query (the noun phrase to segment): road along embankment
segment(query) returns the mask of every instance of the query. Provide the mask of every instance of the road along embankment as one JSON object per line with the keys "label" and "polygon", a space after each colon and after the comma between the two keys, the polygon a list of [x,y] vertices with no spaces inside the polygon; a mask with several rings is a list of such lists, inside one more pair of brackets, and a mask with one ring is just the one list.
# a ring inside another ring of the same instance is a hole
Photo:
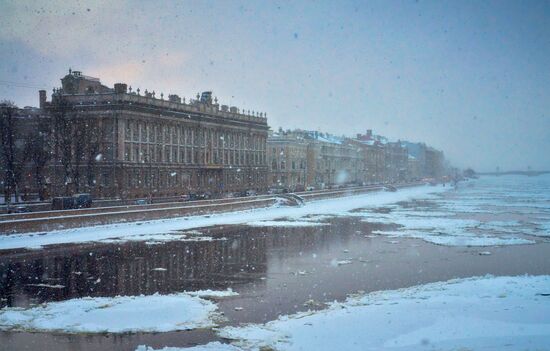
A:
{"label": "road along embankment", "polygon": [[[167,203],[143,205],[118,206],[86,209],[36,212],[6,215],[0,215],[0,234],[6,234],[40,232],[117,223],[132,222],[202,215],[214,215],[218,213],[237,211],[273,206],[281,200],[277,195],[261,195],[252,197],[241,198],[206,200],[200,201]],[[348,196],[383,190],[384,186],[364,186],[341,189],[321,190],[297,193],[306,202],[330,198]],[[420,183],[409,183],[395,186],[396,188],[420,185]]]}

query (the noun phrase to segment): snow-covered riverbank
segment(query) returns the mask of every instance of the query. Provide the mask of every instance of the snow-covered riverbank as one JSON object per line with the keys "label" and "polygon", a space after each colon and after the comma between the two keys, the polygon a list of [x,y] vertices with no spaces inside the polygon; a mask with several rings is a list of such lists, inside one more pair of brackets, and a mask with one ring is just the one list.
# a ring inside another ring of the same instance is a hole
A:
{"label": "snow-covered riverbank", "polygon": [[[211,226],[244,224],[257,227],[267,226],[307,227],[327,225],[326,221],[335,216],[349,216],[362,217],[364,221],[377,223],[396,224],[397,228],[377,231],[373,234],[421,239],[434,244],[453,246],[490,246],[534,244],[537,238],[550,237],[550,175],[532,178],[520,176],[498,177],[487,177],[461,184],[458,190],[441,186],[421,186],[401,189],[397,192],[387,192],[381,191],[359,195],[308,202],[303,207],[274,207],[190,217],[97,226],[38,233],[16,234],[0,236],[0,250],[20,248],[39,248],[46,245],[91,242],[103,242],[112,243],[130,241],[141,241],[151,243],[160,243],[172,241],[201,241],[213,239],[191,229]],[[413,200],[430,199],[430,207],[425,207],[416,202],[415,206],[401,206],[397,203]],[[379,213],[371,209],[384,206],[391,212]]]}
{"label": "snow-covered riverbank", "polygon": [[[450,189],[440,186],[420,186],[401,189],[397,192],[386,192],[382,191],[346,197],[315,201],[307,203],[302,207],[274,207],[202,216],[184,217],[172,219],[98,226],[54,231],[43,233],[17,234],[0,236],[0,250],[20,248],[39,248],[46,245],[100,241],[110,239],[121,241],[131,240],[156,241],[188,240],[193,238],[188,235],[182,236],[181,231],[197,228],[217,225],[244,224],[251,222],[265,221],[280,218],[290,218],[297,219],[304,216],[316,214],[325,214],[334,215],[343,214],[351,210],[364,207],[385,205],[414,198],[423,198],[432,193],[437,193]],[[198,240],[206,240],[201,235]]]}

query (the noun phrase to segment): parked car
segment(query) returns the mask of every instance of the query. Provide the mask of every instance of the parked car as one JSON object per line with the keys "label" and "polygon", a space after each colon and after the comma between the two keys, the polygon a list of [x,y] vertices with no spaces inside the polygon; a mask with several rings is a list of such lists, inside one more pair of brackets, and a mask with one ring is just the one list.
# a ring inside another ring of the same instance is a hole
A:
{"label": "parked car", "polygon": [[246,196],[256,196],[257,194],[258,193],[254,190],[247,190],[246,192]]}
{"label": "parked car", "polygon": [[194,193],[189,193],[188,195],[188,199],[189,201],[193,201],[200,200],[199,195],[200,194]]}
{"label": "parked car", "polygon": [[212,196],[212,194],[208,192],[201,192],[199,193],[190,193],[189,196],[189,201],[202,200],[210,199]]}
{"label": "parked car", "polygon": [[144,205],[148,204],[148,201],[144,199],[137,199],[135,202],[136,205]]}
{"label": "parked car", "polygon": [[52,200],[52,210],[60,210],[73,209],[74,207],[75,199],[72,197],[54,197]]}
{"label": "parked car", "polygon": [[19,206],[12,207],[8,207],[7,213],[26,213],[30,212],[30,210],[27,206],[23,205],[17,205]]}
{"label": "parked car", "polygon": [[87,193],[79,193],[81,194],[77,194],[73,195],[74,201],[74,207],[77,208],[90,208],[92,204],[92,198],[91,194]]}

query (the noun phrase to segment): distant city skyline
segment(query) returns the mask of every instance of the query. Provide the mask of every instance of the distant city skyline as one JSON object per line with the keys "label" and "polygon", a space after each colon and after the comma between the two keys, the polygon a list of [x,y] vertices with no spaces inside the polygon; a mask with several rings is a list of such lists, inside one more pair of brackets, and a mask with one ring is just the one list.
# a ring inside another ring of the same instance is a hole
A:
{"label": "distant city skyline", "polygon": [[123,82],[137,88],[194,98],[197,92],[211,89],[222,103],[266,113],[272,130],[302,128],[352,136],[370,129],[393,140],[399,139],[425,143],[442,150],[454,166],[486,171],[517,169],[550,169],[550,68],[547,62],[550,55],[550,2],[474,1],[437,2],[421,1],[274,2],[202,1],[152,3],[139,1],[95,2],[88,4],[68,4],[63,1],[0,1],[0,61],[0,99],[12,100],[20,106],[38,106],[38,89],[48,89],[48,95],[70,68],[98,78],[106,85]]}

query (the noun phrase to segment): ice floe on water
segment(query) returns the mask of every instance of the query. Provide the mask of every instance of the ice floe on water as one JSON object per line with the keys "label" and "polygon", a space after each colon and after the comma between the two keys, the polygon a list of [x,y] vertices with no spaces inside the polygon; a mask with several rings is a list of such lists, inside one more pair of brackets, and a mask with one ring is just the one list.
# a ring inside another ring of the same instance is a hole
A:
{"label": "ice floe on water", "polygon": [[214,327],[222,318],[216,311],[218,306],[205,298],[218,298],[238,295],[231,290],[221,291],[206,290],[202,291],[164,295],[157,294],[144,296],[90,297],[72,299],[59,302],[51,302],[27,308],[13,307],[7,307],[0,310],[0,330],[31,331],[50,331],[68,333],[95,333],[162,332]]}
{"label": "ice floe on water", "polygon": [[468,183],[458,189],[436,195],[424,202],[415,201],[388,207],[388,211],[381,213],[366,209],[353,215],[363,217],[363,221],[392,225],[390,229],[377,230],[372,233],[397,237],[407,237],[420,239],[435,244],[453,246],[493,246],[531,244],[536,243],[535,237],[550,237],[550,176],[541,176],[535,181],[523,176],[513,176],[511,177],[485,177]]}
{"label": "ice floe on water", "polygon": [[307,221],[293,220],[295,221],[287,220],[267,220],[265,221],[254,221],[246,223],[246,225],[254,227],[313,227],[317,226],[330,225],[327,223],[320,222],[314,221]]}
{"label": "ice floe on water", "polygon": [[231,289],[231,288],[226,289],[228,290],[210,290],[210,289],[191,292],[185,292],[188,294],[192,296],[196,296],[202,298],[221,298],[238,296],[239,294]]}
{"label": "ice floe on water", "polygon": [[510,236],[512,237],[499,237],[487,235],[479,235],[469,234],[462,232],[455,231],[454,235],[450,230],[448,234],[413,230],[398,230],[394,231],[373,231],[374,234],[387,235],[393,237],[404,237],[420,239],[437,245],[454,246],[498,246],[511,245],[532,244],[536,241]]}
{"label": "ice floe on water", "polygon": [[177,241],[205,241],[222,240],[222,238],[217,238],[215,239],[209,236],[199,235],[188,235],[184,233],[162,233],[158,234],[147,234],[126,236],[115,238],[111,238],[99,240],[98,242],[105,243],[120,243],[132,241],[140,241],[150,245],[161,244],[168,242]]}
{"label": "ice floe on water", "polygon": [[229,344],[225,344],[218,342],[211,342],[204,345],[199,345],[191,347],[186,348],[174,347],[167,347],[156,349],[144,345],[140,345],[135,351],[239,351],[243,350],[237,347],[236,347]]}
{"label": "ice floe on water", "polygon": [[550,276],[488,277],[462,279],[435,283],[391,291],[383,291],[349,298],[345,303],[334,303],[326,310],[300,313],[281,317],[277,320],[261,325],[254,324],[237,327],[224,327],[219,332],[220,336],[233,340],[232,344],[244,350],[272,349],[277,350],[444,350],[547,350],[550,330]]}
{"label": "ice floe on water", "polygon": [[341,260],[333,259],[332,261],[331,259],[330,265],[334,267],[344,265],[352,264],[353,262],[352,260],[346,259]]}
{"label": "ice floe on water", "polygon": [[440,245],[457,246],[493,246],[506,245],[529,244],[535,243],[535,241],[510,235],[499,235],[499,236],[487,234],[480,230],[481,222],[469,219],[436,217],[432,218],[425,215],[421,216],[409,215],[408,211],[404,210],[396,210],[390,214],[378,215],[367,215],[364,221],[396,225],[399,227],[391,230],[374,230],[373,234],[387,235],[394,237],[405,237],[421,239],[428,242]]}

